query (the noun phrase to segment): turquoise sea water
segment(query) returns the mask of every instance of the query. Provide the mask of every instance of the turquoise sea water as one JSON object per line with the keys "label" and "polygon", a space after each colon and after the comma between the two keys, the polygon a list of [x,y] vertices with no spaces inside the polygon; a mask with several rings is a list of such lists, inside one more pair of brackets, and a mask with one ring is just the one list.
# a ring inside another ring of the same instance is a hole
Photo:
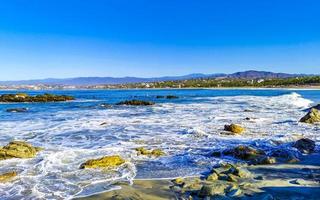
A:
{"label": "turquoise sea water", "polygon": [[[71,102],[51,103],[0,103],[0,145],[4,145],[13,140],[23,140],[45,148],[35,159],[15,159],[0,161],[0,173],[15,169],[20,176],[14,182],[0,185],[0,196],[6,199],[68,199],[78,196],[83,196],[114,189],[112,184],[124,180],[129,182],[136,178],[171,178],[179,176],[186,176],[197,175],[206,171],[216,162],[233,161],[228,158],[217,159],[210,156],[210,152],[214,150],[221,150],[241,144],[248,144],[262,148],[268,151],[275,148],[291,148],[289,143],[303,136],[313,139],[318,143],[320,127],[298,123],[299,119],[306,113],[305,109],[320,102],[320,90],[293,90],[233,89],[223,90],[199,89],[171,90],[96,90],[54,91],[24,91],[31,95],[49,93],[73,95],[77,99]],[[115,171],[109,172],[97,170],[79,170],[80,164],[88,159],[118,154],[126,159],[127,163]],[[143,146],[149,148],[161,148],[166,152],[166,156],[158,158],[152,158],[136,155],[135,148]],[[247,127],[247,132],[241,136],[229,136],[221,135],[224,125],[230,123],[237,123]],[[115,106],[118,101],[136,99],[155,101],[156,105],[147,107]],[[6,108],[28,107],[28,113],[7,113]],[[177,95],[179,99],[157,99],[156,95]],[[0,91],[0,94],[13,93],[17,91]],[[253,112],[244,112],[249,109]]]}

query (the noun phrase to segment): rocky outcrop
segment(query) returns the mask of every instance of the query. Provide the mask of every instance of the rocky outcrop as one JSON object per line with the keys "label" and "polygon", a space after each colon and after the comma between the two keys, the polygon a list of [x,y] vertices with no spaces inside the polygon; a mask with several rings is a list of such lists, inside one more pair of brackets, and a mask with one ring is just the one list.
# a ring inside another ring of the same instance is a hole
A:
{"label": "rocky outcrop", "polygon": [[17,175],[18,174],[14,171],[9,171],[11,172],[5,172],[7,173],[0,174],[0,183],[5,183],[10,181],[14,179]]}
{"label": "rocky outcrop", "polygon": [[117,105],[125,105],[140,106],[147,106],[154,105],[155,103],[150,101],[134,100],[128,100],[126,101],[122,101],[116,104]]}
{"label": "rocky outcrop", "polygon": [[224,130],[235,134],[240,134],[245,131],[245,128],[244,128],[239,125],[235,124],[230,124],[232,125],[225,125]]}
{"label": "rocky outcrop", "polygon": [[81,163],[80,169],[95,168],[114,168],[119,166],[125,163],[125,160],[123,159],[118,155],[114,155],[112,156],[107,156],[97,159],[93,159],[89,160],[82,164]]}
{"label": "rocky outcrop", "polygon": [[297,148],[301,153],[302,153],[308,154],[314,152],[315,148],[315,141],[311,140],[307,138],[302,138],[304,139],[301,139],[297,141],[293,144],[293,147]]}
{"label": "rocky outcrop", "polygon": [[7,145],[1,148],[0,149],[0,160],[2,160],[14,158],[32,158],[36,156],[37,152],[38,152],[43,149],[39,147],[34,147],[30,144],[22,141],[12,141]]}
{"label": "rocky outcrop", "polygon": [[158,149],[148,150],[143,147],[140,147],[135,149],[137,151],[138,155],[143,155],[148,156],[152,157],[150,156],[159,157],[165,155],[165,153],[160,149]]}
{"label": "rocky outcrop", "polygon": [[42,95],[30,96],[28,94],[22,93],[19,93],[15,94],[6,94],[0,95],[0,102],[53,102],[70,101],[75,99],[74,97],[65,95],[59,95],[49,94],[47,93]]}
{"label": "rocky outcrop", "polygon": [[26,112],[29,110],[26,108],[9,108],[11,109],[7,109],[6,112],[19,113]]}
{"label": "rocky outcrop", "polygon": [[320,111],[314,108],[312,108],[304,117],[300,119],[300,122],[313,124],[316,123],[320,123]]}

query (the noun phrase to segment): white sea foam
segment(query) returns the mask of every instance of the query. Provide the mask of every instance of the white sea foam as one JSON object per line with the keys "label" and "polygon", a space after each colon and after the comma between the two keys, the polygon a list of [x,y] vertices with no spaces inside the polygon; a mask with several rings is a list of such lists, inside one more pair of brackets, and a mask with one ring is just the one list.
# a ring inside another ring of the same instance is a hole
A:
{"label": "white sea foam", "polygon": [[[132,181],[133,178],[166,178],[180,176],[190,176],[198,174],[206,170],[220,159],[209,157],[208,153],[214,149],[223,149],[240,144],[254,144],[266,149],[275,147],[282,143],[291,142],[302,136],[306,136],[319,142],[318,127],[297,123],[305,113],[302,108],[307,108],[313,102],[303,98],[296,93],[286,95],[270,97],[247,96],[205,97],[190,103],[162,103],[149,107],[117,107],[102,110],[94,109],[61,110],[53,114],[48,113],[35,114],[32,119],[23,118],[19,121],[5,120],[0,121],[0,141],[2,146],[12,139],[26,140],[37,146],[42,146],[46,149],[38,154],[36,158],[27,160],[19,159],[0,161],[0,172],[15,170],[19,173],[19,177],[14,183],[0,184],[0,193],[3,198],[23,199],[68,199],[78,196],[84,196],[109,190],[114,188],[113,183],[123,180]],[[129,162],[115,171],[109,172],[98,170],[80,170],[79,165],[88,159],[115,154],[119,154]],[[167,155],[160,158],[153,158],[137,156],[134,149],[141,146],[163,149]],[[247,128],[247,132],[241,136],[229,136],[221,135],[224,124],[235,123],[241,124]],[[253,112],[244,112],[249,109]],[[248,117],[252,120],[244,120]]]}

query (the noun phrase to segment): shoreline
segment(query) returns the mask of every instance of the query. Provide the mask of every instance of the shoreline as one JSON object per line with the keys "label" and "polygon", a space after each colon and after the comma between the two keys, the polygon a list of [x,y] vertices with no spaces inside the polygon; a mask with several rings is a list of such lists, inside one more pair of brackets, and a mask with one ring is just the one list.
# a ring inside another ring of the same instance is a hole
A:
{"label": "shoreline", "polygon": [[[283,199],[287,200],[294,199],[305,199],[316,200],[320,195],[320,152],[302,156],[301,162],[290,164],[253,165],[244,167],[254,176],[251,177],[261,177],[261,179],[253,178],[249,180],[245,180],[240,184],[247,185],[242,188],[243,194],[237,197],[225,199],[274,199]],[[75,198],[74,200],[96,200],[107,199],[154,200],[178,199],[184,195],[176,191],[172,178],[165,178],[163,179],[135,179],[132,185],[121,183],[116,186],[121,186],[121,189],[104,192],[84,197]],[[201,178],[201,176],[196,177],[183,177],[184,180],[192,181]]]}

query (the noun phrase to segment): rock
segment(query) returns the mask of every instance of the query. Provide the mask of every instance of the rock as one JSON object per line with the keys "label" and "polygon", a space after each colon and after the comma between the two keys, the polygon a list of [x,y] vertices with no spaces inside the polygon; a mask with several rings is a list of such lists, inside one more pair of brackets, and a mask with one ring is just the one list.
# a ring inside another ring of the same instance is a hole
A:
{"label": "rock", "polygon": [[177,178],[171,181],[173,182],[173,183],[177,185],[181,185],[184,184],[184,179],[182,178]]}
{"label": "rock", "polygon": [[18,174],[14,171],[9,171],[11,172],[5,172],[7,173],[0,174],[0,183],[3,183],[8,182],[15,178],[17,175]]}
{"label": "rock", "polygon": [[319,123],[320,121],[320,111],[318,109],[312,108],[304,117],[300,119],[300,122],[313,124],[315,123]]}
{"label": "rock", "polygon": [[108,125],[108,123],[106,122],[104,122],[99,125],[101,126]]}
{"label": "rock", "polygon": [[248,146],[241,145],[233,149],[224,151],[223,152],[224,155],[230,155],[236,158],[243,160],[249,161],[253,161],[258,159],[262,157],[260,156],[264,156],[266,155],[264,151],[263,150],[259,150]]}
{"label": "rock", "polygon": [[221,194],[225,194],[225,190],[227,189],[228,185],[224,183],[220,182],[215,182],[209,185],[206,185],[202,186],[201,190],[200,190],[198,195],[201,197],[217,195]]}
{"label": "rock", "polygon": [[165,98],[165,96],[159,95],[156,96],[157,99],[164,98]]}
{"label": "rock", "polygon": [[178,99],[180,97],[172,95],[167,95],[166,98],[169,99]]}
{"label": "rock", "polygon": [[101,105],[100,103],[100,107],[105,108],[111,108],[112,106],[111,105],[106,103],[102,103]]}
{"label": "rock", "polygon": [[297,148],[301,153],[302,153],[308,154],[314,152],[315,148],[315,141],[311,140],[307,138],[302,138],[304,139],[301,139],[297,141],[293,144],[293,147]]}
{"label": "rock", "polygon": [[277,163],[277,162],[276,158],[267,156],[262,156],[259,158],[254,162],[252,163],[255,164],[260,164],[264,165],[273,164]]}
{"label": "rock", "polygon": [[183,184],[182,185],[184,191],[199,191],[202,187],[203,186],[200,179],[198,178],[193,178],[189,179],[185,179]]}
{"label": "rock", "polygon": [[239,125],[233,124],[229,125],[225,125],[224,130],[227,131],[237,134],[241,134],[244,130],[245,132],[245,128],[244,128]]}
{"label": "rock", "polygon": [[46,93],[42,95],[30,96],[26,94],[22,93],[17,93],[19,94],[6,94],[0,95],[0,102],[54,102],[67,101],[74,100],[75,98],[71,96],[63,95],[58,95],[50,94]]}
{"label": "rock", "polygon": [[138,155],[143,155],[150,156],[159,157],[165,155],[165,153],[160,149],[158,149],[148,150],[143,147],[140,147],[135,149],[137,151]]}
{"label": "rock", "polygon": [[255,177],[254,179],[257,180],[264,180],[264,177],[260,175],[260,176]]}
{"label": "rock", "polygon": [[308,184],[305,180],[301,179],[295,179],[289,182],[292,184],[299,185],[304,185]]}
{"label": "rock", "polygon": [[38,147],[34,147],[30,144],[22,141],[13,141],[8,144],[0,149],[0,160],[15,158],[32,158],[36,156],[37,152],[38,152],[43,149]]}
{"label": "rock", "polygon": [[94,159],[86,161],[85,163],[81,164],[80,169],[95,168],[114,168],[119,166],[126,162],[126,161],[119,156],[117,155],[113,155],[115,156],[106,156],[98,159]]}
{"label": "rock", "polygon": [[214,181],[218,180],[219,177],[217,173],[213,172],[214,173],[209,174],[206,179],[208,181]]}
{"label": "rock", "polygon": [[117,105],[126,105],[141,106],[147,106],[154,105],[155,103],[150,101],[134,100],[128,100],[126,101],[122,101],[116,104]]}
{"label": "rock", "polygon": [[293,152],[290,151],[285,149],[277,149],[273,151],[270,154],[270,156],[278,158],[277,159],[277,161],[285,162],[290,163],[294,163],[292,162],[300,161],[298,159]]}
{"label": "rock", "polygon": [[11,109],[7,109],[6,112],[26,112],[29,110],[26,108],[9,108]]}

